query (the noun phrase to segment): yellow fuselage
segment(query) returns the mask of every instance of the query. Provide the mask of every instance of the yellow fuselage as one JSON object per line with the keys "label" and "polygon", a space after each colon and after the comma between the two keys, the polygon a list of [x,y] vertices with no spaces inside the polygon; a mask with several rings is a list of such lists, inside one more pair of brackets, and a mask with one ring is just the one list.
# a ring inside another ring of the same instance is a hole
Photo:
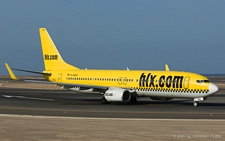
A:
{"label": "yellow fuselage", "polygon": [[47,79],[52,82],[60,82],[70,84],[76,84],[96,86],[113,87],[117,87],[121,88],[132,89],[139,93],[147,96],[147,95],[151,96],[151,94],[159,93],[158,97],[159,96],[165,96],[160,94],[163,92],[167,92],[166,96],[170,97],[183,97],[182,92],[186,96],[189,92],[191,97],[191,93],[195,93],[200,95],[205,94],[209,91],[209,85],[210,83],[207,78],[201,75],[193,73],[186,72],[172,71],[158,71],[152,70],[154,71],[138,70],[97,70],[61,70],[57,71],[51,71],[52,75],[50,76],[43,76]]}

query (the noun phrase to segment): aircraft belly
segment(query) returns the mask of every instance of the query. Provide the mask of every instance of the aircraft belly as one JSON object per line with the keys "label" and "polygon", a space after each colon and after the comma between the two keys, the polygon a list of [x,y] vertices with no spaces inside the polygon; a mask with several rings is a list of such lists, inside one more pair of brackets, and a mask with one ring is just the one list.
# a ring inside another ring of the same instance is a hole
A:
{"label": "aircraft belly", "polygon": [[157,97],[155,96],[160,97],[168,97],[168,93],[170,92],[164,92],[150,91],[137,91],[137,94],[142,96],[153,97]]}
{"label": "aircraft belly", "polygon": [[182,97],[185,98],[194,98],[199,97],[199,94],[197,93],[182,93]]}
{"label": "aircraft belly", "polygon": [[165,92],[149,91],[136,91],[139,96],[155,97],[160,97],[175,98],[194,98],[199,97],[199,94],[195,93],[178,92]]}

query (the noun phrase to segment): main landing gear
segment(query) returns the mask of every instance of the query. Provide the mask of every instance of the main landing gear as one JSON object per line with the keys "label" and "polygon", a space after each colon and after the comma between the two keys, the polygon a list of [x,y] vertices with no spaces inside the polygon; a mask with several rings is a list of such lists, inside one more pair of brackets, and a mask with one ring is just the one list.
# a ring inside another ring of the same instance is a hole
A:
{"label": "main landing gear", "polygon": [[[131,96],[130,100],[126,103],[130,104],[134,104],[138,101],[137,100],[136,96]],[[104,104],[110,104],[112,102],[107,101],[105,97],[103,96],[101,100],[101,103]]]}
{"label": "main landing gear", "polygon": [[131,104],[135,104],[137,101],[137,100],[136,96],[131,96],[130,101],[127,103]]}
{"label": "main landing gear", "polygon": [[112,102],[108,102],[105,98],[104,95],[101,100],[101,103],[104,104],[110,104]]}

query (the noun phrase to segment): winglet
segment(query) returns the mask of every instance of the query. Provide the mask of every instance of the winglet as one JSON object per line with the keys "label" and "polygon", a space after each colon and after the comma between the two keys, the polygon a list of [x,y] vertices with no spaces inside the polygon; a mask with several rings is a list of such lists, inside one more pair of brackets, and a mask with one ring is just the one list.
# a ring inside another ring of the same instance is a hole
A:
{"label": "winglet", "polygon": [[7,63],[5,63],[6,67],[11,78],[11,79],[15,80],[19,80],[14,74],[13,72]]}
{"label": "winglet", "polygon": [[169,65],[165,64],[165,69],[166,71],[170,71],[168,66]]}

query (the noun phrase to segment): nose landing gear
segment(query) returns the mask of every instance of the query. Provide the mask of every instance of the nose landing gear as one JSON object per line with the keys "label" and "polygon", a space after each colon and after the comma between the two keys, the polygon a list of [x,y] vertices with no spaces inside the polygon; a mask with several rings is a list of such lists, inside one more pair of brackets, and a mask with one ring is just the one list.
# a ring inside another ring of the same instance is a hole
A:
{"label": "nose landing gear", "polygon": [[200,98],[194,98],[193,106],[197,107],[198,105],[198,101],[202,101],[206,100],[202,97],[198,97]]}
{"label": "nose landing gear", "polygon": [[198,106],[198,102],[194,101],[193,104],[193,106],[197,107]]}

